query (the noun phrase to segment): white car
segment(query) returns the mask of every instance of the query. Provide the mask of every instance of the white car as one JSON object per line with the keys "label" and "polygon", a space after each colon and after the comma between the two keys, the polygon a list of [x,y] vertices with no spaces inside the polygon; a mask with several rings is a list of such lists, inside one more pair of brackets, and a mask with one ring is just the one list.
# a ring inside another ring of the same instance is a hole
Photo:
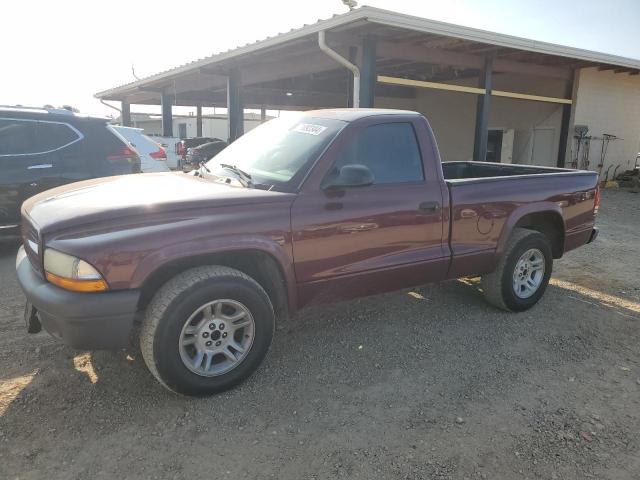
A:
{"label": "white car", "polygon": [[139,128],[120,126],[113,126],[114,129],[123,136],[138,153],[141,161],[141,169],[143,173],[154,172],[165,172],[170,170],[167,164],[167,157],[165,149],[159,144],[143,133],[143,129]]}
{"label": "white car", "polygon": [[151,136],[152,140],[157,141],[165,150],[167,158],[166,162],[168,166],[171,170],[178,170],[179,162],[183,156],[177,154],[177,146],[181,141],[181,139],[176,137],[168,137],[152,135],[154,136]]}

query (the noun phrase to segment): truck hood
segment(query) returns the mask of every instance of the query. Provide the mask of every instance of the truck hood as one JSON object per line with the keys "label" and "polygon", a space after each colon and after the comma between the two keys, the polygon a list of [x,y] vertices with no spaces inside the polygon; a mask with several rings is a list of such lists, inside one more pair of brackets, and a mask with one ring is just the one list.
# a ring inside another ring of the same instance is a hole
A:
{"label": "truck hood", "polygon": [[291,200],[293,194],[232,186],[206,179],[182,173],[148,173],[100,178],[69,184],[49,190],[30,198],[23,203],[22,212],[43,232],[56,231],[77,226],[138,216],[200,208],[236,205],[261,204]]}

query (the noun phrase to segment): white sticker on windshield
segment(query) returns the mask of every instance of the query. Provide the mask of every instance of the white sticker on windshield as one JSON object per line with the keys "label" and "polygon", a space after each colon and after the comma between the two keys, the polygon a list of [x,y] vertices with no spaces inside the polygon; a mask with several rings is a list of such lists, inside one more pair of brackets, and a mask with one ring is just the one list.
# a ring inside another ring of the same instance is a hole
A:
{"label": "white sticker on windshield", "polygon": [[311,124],[304,124],[304,123],[297,126],[292,130],[300,133],[304,133],[313,135],[317,136],[327,129],[327,127],[319,125]]}

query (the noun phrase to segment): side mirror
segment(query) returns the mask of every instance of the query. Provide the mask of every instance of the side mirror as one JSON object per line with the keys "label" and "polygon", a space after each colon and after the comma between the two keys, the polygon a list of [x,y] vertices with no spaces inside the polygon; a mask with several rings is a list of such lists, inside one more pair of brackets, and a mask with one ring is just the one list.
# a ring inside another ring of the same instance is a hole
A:
{"label": "side mirror", "polygon": [[359,164],[350,164],[342,166],[336,177],[329,179],[323,187],[325,189],[333,188],[356,187],[360,187],[372,185],[374,182],[374,176],[370,169],[367,166]]}

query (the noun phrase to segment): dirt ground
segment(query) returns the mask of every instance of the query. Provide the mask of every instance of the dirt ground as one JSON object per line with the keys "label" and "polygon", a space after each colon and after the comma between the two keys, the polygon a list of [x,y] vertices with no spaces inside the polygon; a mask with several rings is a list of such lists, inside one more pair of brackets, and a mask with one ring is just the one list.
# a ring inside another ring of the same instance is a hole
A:
{"label": "dirt ground", "polygon": [[205,399],[182,398],[166,391],[151,378],[137,352],[76,352],[51,340],[46,334],[26,335],[22,320],[23,298],[13,273],[16,243],[5,243],[0,258],[0,479],[239,478],[566,479],[639,479],[640,470],[640,195],[622,191],[605,191],[599,222],[602,231],[596,243],[574,251],[556,263],[552,283],[540,304],[522,315],[499,312],[485,303],[473,282],[453,281],[392,294],[307,310],[280,325],[266,363],[248,382],[228,393]]}

